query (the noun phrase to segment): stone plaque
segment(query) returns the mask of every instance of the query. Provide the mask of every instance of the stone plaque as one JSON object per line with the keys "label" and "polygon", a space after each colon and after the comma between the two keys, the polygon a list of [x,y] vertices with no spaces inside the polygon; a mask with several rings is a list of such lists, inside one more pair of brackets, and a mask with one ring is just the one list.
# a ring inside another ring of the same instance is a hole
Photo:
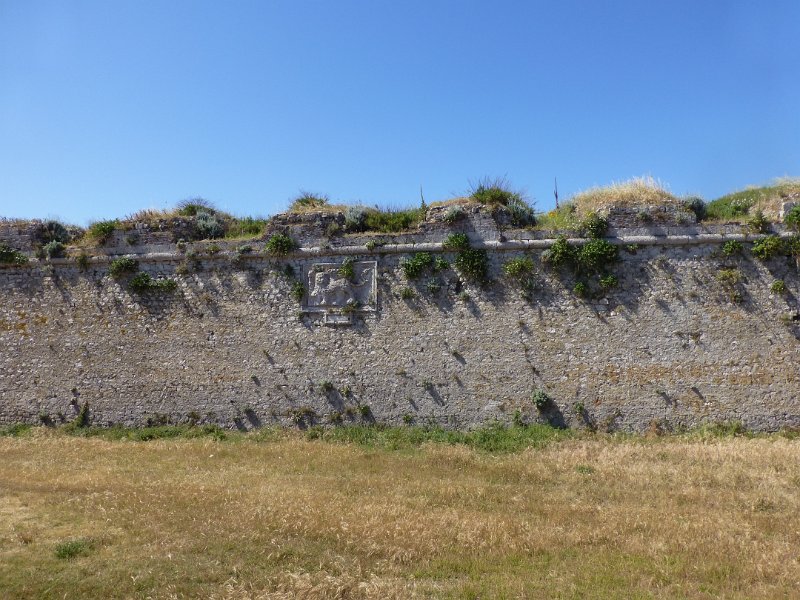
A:
{"label": "stone plaque", "polygon": [[[307,274],[307,293],[303,310],[310,312],[317,312],[333,315],[349,316],[354,312],[373,312],[377,310],[377,261],[360,261],[350,262],[344,261],[340,263],[317,263],[312,265]],[[334,322],[334,318],[326,316],[325,322]],[[344,324],[352,321],[348,318],[338,321]]]}

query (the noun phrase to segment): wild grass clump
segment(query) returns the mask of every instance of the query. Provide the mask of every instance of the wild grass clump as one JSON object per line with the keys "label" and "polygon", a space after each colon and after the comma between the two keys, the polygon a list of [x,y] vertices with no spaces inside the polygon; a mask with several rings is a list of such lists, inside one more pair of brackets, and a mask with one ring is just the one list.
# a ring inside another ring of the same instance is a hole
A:
{"label": "wild grass clump", "polygon": [[114,219],[95,222],[90,224],[86,232],[88,239],[98,245],[102,245],[106,243],[117,229],[119,229],[121,225],[119,219]]}
{"label": "wild grass clump", "polygon": [[89,538],[79,538],[64,541],[56,545],[54,551],[56,558],[63,560],[69,560],[81,556],[87,555],[92,549],[94,545],[94,541]]}
{"label": "wild grass clump", "polygon": [[387,233],[396,233],[408,230],[416,226],[424,220],[426,212],[425,208],[412,208],[410,209],[367,209],[363,223],[363,230]]}
{"label": "wild grass clump", "polygon": [[224,238],[229,239],[258,237],[263,235],[269,220],[265,218],[242,217],[233,219],[228,223]]}
{"label": "wild grass clump", "polygon": [[203,212],[210,214],[215,214],[217,210],[213,203],[203,198],[198,197],[184,200],[177,204],[175,211],[179,216],[193,217],[198,215],[198,213]]}
{"label": "wild grass clump", "polygon": [[60,241],[56,240],[52,240],[46,244],[41,248],[41,256],[47,258],[48,260],[54,258],[59,258],[64,256],[66,248],[64,244]]}
{"label": "wild grass clump", "polygon": [[471,184],[467,195],[473,200],[485,205],[492,205],[507,206],[512,203],[519,203],[526,204],[525,199],[520,192],[513,190],[508,182],[505,178],[484,178],[475,184]]}
{"label": "wild grass clump", "polygon": [[465,233],[453,233],[448,235],[442,243],[442,248],[449,251],[460,251],[469,248],[471,244],[468,237]]}
{"label": "wild grass clump", "polygon": [[329,206],[329,199],[327,195],[321,195],[302,190],[301,190],[298,196],[295,197],[291,202],[288,210],[295,213],[302,212],[308,212],[327,207]]}
{"label": "wild grass clump", "polygon": [[584,214],[616,206],[627,207],[637,207],[658,206],[668,204],[678,205],[681,201],[667,190],[664,184],[650,176],[629,179],[626,181],[613,183],[609,186],[593,188],[575,195],[571,201],[575,205],[577,213]]}
{"label": "wild grass clump", "polygon": [[574,202],[567,202],[562,204],[558,207],[546,213],[537,215],[537,229],[560,231],[565,230],[574,230],[579,228],[580,223],[576,212],[576,208]]}

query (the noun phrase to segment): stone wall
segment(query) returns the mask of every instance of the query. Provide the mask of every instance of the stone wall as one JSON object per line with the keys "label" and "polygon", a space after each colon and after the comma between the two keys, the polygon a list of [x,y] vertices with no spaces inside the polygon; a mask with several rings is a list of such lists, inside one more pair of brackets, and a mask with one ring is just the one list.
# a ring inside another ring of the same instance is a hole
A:
{"label": "stone wall", "polygon": [[[94,257],[83,270],[70,258],[0,269],[0,422],[69,422],[87,402],[93,423],[98,425],[203,422],[246,428],[275,423],[302,425],[369,421],[466,427],[498,420],[550,421],[556,424],[639,431],[736,420],[758,431],[800,426],[800,332],[798,264],[787,256],[760,263],[747,253],[726,258],[719,250],[726,239],[750,240],[741,232],[697,230],[685,235],[657,236],[619,230],[611,241],[621,247],[621,261],[612,268],[619,285],[588,300],[574,296],[575,275],[548,267],[543,259],[552,241],[532,232],[495,231],[480,213],[453,227],[468,233],[474,245],[488,251],[491,282],[482,286],[463,279],[452,266],[456,255],[442,250],[440,242],[452,229],[444,224],[428,224],[413,236],[341,236],[335,244],[308,245],[319,235],[310,230],[300,250],[285,258],[267,257],[256,243],[253,254],[240,254],[223,242],[219,253],[187,256],[175,250],[137,254],[141,271],[178,281],[176,293],[136,294],[126,280],[108,276],[110,257]],[[401,263],[422,249],[449,262],[415,280],[406,279]],[[535,270],[523,285],[503,275],[503,266],[511,257],[531,257]],[[541,388],[554,400],[543,412],[532,406],[531,393]],[[352,260],[352,278],[338,275],[346,259]],[[786,282],[785,294],[770,291],[776,279]],[[302,303],[293,298],[300,283],[307,291]],[[721,271],[737,273],[736,277],[720,277]]]}

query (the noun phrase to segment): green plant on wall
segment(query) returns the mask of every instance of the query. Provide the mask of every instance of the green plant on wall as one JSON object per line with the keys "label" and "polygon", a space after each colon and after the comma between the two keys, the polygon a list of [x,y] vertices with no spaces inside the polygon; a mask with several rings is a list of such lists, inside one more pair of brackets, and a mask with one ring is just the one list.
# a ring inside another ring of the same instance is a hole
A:
{"label": "green plant on wall", "polygon": [[289,236],[282,233],[271,235],[265,246],[265,251],[270,254],[278,256],[283,256],[288,254],[298,247],[297,243]]}
{"label": "green plant on wall", "polygon": [[787,211],[784,217],[784,222],[787,226],[796,231],[800,228],[800,204],[796,204]]}
{"label": "green plant on wall", "polygon": [[488,257],[486,251],[482,250],[469,248],[458,253],[454,262],[454,266],[462,276],[471,281],[482,283],[488,281]]}
{"label": "green plant on wall", "polygon": [[306,289],[302,282],[298,281],[294,281],[292,284],[291,293],[292,298],[299,303],[305,298],[306,294]]}
{"label": "green plant on wall", "polygon": [[470,242],[468,236],[464,233],[450,233],[442,243],[442,248],[449,251],[459,251],[464,250],[470,247]]}
{"label": "green plant on wall", "polygon": [[0,263],[4,264],[21,265],[28,263],[28,258],[20,252],[3,243],[0,243]]}
{"label": "green plant on wall", "polygon": [[592,239],[580,246],[577,252],[575,265],[577,271],[588,273],[596,273],[604,270],[610,265],[619,259],[618,247],[603,239]]}
{"label": "green plant on wall", "polygon": [[417,279],[423,274],[425,270],[432,266],[434,262],[432,255],[427,252],[420,252],[413,255],[411,258],[401,261],[400,265],[407,279]]}
{"label": "green plant on wall", "polygon": [[608,220],[594,212],[590,212],[581,223],[580,230],[582,235],[585,237],[595,238],[595,239],[604,237],[608,228]]}
{"label": "green plant on wall", "polygon": [[120,257],[111,261],[109,268],[109,274],[113,277],[118,278],[127,273],[133,273],[139,269],[138,261],[130,257]]}
{"label": "green plant on wall", "polygon": [[768,260],[786,252],[786,245],[782,239],[776,235],[769,235],[755,242],[752,247],[752,254],[757,258],[761,260]]}
{"label": "green plant on wall", "polygon": [[721,249],[722,253],[726,256],[732,256],[741,254],[743,250],[743,246],[739,241],[733,240],[728,240],[723,244]]}
{"label": "green plant on wall", "polygon": [[338,269],[338,275],[350,281],[354,279],[355,275],[354,268],[354,259],[351,257],[346,257]]}
{"label": "green plant on wall", "polygon": [[503,271],[505,276],[516,281],[520,281],[526,278],[533,272],[534,264],[531,258],[527,257],[518,257],[508,260],[503,266]]}
{"label": "green plant on wall", "polygon": [[105,244],[111,236],[121,225],[118,219],[95,222],[90,224],[86,233],[89,239],[100,245]]}
{"label": "green plant on wall", "polygon": [[174,292],[177,288],[177,284],[174,280],[167,278],[153,278],[147,273],[143,272],[139,272],[129,281],[129,286],[132,291],[142,294],[151,293],[169,293]]}

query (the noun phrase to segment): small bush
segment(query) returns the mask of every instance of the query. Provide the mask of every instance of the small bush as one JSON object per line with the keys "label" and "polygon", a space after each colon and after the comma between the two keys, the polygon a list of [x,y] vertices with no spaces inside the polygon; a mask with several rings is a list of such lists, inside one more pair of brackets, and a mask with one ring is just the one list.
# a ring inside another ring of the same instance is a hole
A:
{"label": "small bush", "polygon": [[443,218],[445,222],[451,225],[467,217],[467,213],[463,208],[459,206],[451,206],[446,212]]}
{"label": "small bush", "polygon": [[520,198],[511,198],[506,205],[506,209],[510,215],[511,223],[514,227],[526,227],[536,225],[536,218],[534,209],[526,202]]}
{"label": "small bush", "polygon": [[752,254],[757,258],[761,260],[768,260],[785,252],[787,248],[782,239],[776,235],[769,235],[754,243],[752,249]]}
{"label": "small bush", "polygon": [[134,272],[138,270],[138,261],[129,257],[120,257],[113,260],[112,261],[109,266],[109,274],[113,277],[118,278],[124,274]]}
{"label": "small bush", "polygon": [[576,264],[578,270],[589,273],[603,271],[610,264],[617,261],[619,257],[618,247],[603,239],[592,239],[577,249]]}
{"label": "small bush", "polygon": [[455,268],[466,278],[478,282],[483,282],[487,280],[488,276],[488,258],[485,250],[470,249],[463,250],[458,254],[454,263]]}
{"label": "small bush", "polygon": [[778,294],[783,294],[787,291],[787,287],[784,281],[779,279],[773,282],[770,287],[771,292]]}
{"label": "small bush", "polygon": [[297,243],[289,236],[285,234],[278,233],[271,236],[267,242],[265,248],[266,252],[273,255],[287,255],[298,247]]}
{"label": "small bush", "polygon": [[468,236],[464,233],[453,233],[448,235],[442,243],[442,248],[451,251],[460,251],[470,247],[470,242]]}
{"label": "small bush", "polygon": [[706,208],[706,204],[702,198],[695,196],[684,199],[683,204],[686,209],[694,213],[698,222],[703,221],[706,217],[707,212]]}
{"label": "small bush", "polygon": [[174,280],[167,278],[154,279],[147,273],[143,272],[139,272],[129,281],[129,286],[132,291],[139,293],[167,293],[174,292],[177,288],[177,284]]}
{"label": "small bush", "polygon": [[426,289],[430,294],[434,294],[438,293],[441,289],[441,283],[437,279],[431,278],[426,283]]}
{"label": "small bush", "polygon": [[545,391],[541,389],[537,389],[532,395],[531,399],[533,404],[537,410],[541,411],[547,408],[551,401],[551,399]]}
{"label": "small bush", "polygon": [[338,275],[348,280],[353,280],[355,276],[354,267],[354,259],[351,257],[346,257],[340,267],[337,269]]}
{"label": "small bush", "polygon": [[599,278],[599,283],[602,289],[607,290],[614,288],[618,285],[618,279],[614,274],[609,274]]}
{"label": "small bush", "polygon": [[737,269],[722,269],[716,274],[716,278],[723,286],[728,287],[733,287],[741,281],[742,277],[741,272]]}
{"label": "small bush", "polygon": [[106,243],[115,230],[119,228],[120,224],[118,220],[114,219],[115,220],[108,220],[91,223],[87,231],[88,237],[96,243],[101,245]]}
{"label": "small bush", "polygon": [[520,257],[511,259],[504,264],[503,269],[504,274],[509,278],[519,280],[530,274],[534,268],[534,264],[531,258],[527,257]]}
{"label": "small bush", "polygon": [[769,222],[760,209],[748,220],[748,228],[752,231],[759,233],[766,233],[770,228],[770,224]]}
{"label": "small bush", "polygon": [[439,256],[435,258],[434,263],[433,269],[436,271],[440,271],[447,270],[450,266],[447,260]]}
{"label": "small bush", "polygon": [[304,285],[299,281],[295,281],[292,285],[291,291],[291,295],[293,299],[299,303],[303,300],[306,295],[306,289]]}
{"label": "small bush", "polygon": [[557,268],[572,263],[576,257],[576,248],[567,241],[566,237],[562,235],[558,237],[545,255],[547,264]]}
{"label": "small bush", "polygon": [[589,292],[589,288],[587,284],[583,282],[579,281],[573,287],[573,293],[577,296],[582,298],[587,296]]}
{"label": "small bush", "polygon": [[784,218],[784,222],[787,226],[796,231],[800,228],[800,204],[796,204],[785,214]]}
{"label": "small bush", "polygon": [[90,264],[90,259],[89,255],[85,253],[80,253],[75,259],[76,263],[81,270],[87,270]]}
{"label": "small bush", "polygon": [[581,235],[595,239],[604,237],[608,228],[608,220],[594,212],[591,212],[581,223]]}
{"label": "small bush", "polygon": [[727,220],[736,219],[747,215],[749,210],[756,202],[755,198],[747,192],[740,192],[717,199],[711,202],[706,205],[706,213],[705,218],[709,220]]}
{"label": "small bush", "polygon": [[65,251],[65,247],[63,243],[57,240],[53,240],[44,245],[41,250],[43,255],[48,259],[63,257]]}
{"label": "small bush", "polygon": [[0,263],[5,264],[9,264],[22,265],[28,263],[28,258],[23,254],[17,250],[13,249],[6,244],[0,242]]}
{"label": "small bush", "polygon": [[741,254],[743,250],[743,245],[738,241],[734,240],[730,240],[725,242],[722,246],[722,253],[726,256],[730,256],[737,255]]}
{"label": "small bush", "polygon": [[345,230],[352,232],[356,232],[363,231],[365,227],[367,214],[367,208],[363,206],[357,205],[355,206],[349,206],[345,212]]}
{"label": "small bush", "polygon": [[400,290],[400,295],[401,299],[406,300],[410,300],[416,297],[416,293],[413,288],[405,287]]}
{"label": "small bush", "polygon": [[413,257],[403,260],[400,265],[407,279],[415,279],[421,276],[424,271],[433,265],[434,262],[431,254],[427,252],[421,252],[415,254]]}
{"label": "small bush", "polygon": [[216,215],[204,210],[198,210],[195,216],[194,226],[199,239],[215,239],[223,237],[225,233],[225,228],[222,222],[218,219]]}

